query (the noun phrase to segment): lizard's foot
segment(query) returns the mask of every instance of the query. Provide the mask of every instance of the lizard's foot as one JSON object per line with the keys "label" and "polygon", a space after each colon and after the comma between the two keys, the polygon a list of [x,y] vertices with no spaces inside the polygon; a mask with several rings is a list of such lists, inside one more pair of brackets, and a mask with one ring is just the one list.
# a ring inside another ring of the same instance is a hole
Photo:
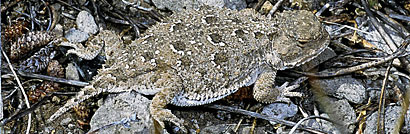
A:
{"label": "lizard's foot", "polygon": [[302,93],[298,92],[293,92],[291,91],[297,88],[299,88],[300,85],[299,84],[288,86],[289,84],[289,82],[285,82],[285,83],[280,86],[281,87],[276,87],[276,89],[280,90],[278,91],[282,91],[282,92],[278,97],[277,95],[276,102],[284,102],[290,104],[291,102],[289,98],[287,97],[302,97],[303,95]]}
{"label": "lizard's foot", "polygon": [[150,107],[152,118],[160,125],[161,129],[164,129],[165,127],[164,121],[168,121],[174,124],[180,128],[184,133],[187,133],[187,129],[183,126],[184,120],[180,119],[170,112],[172,111],[168,109],[162,109]]}

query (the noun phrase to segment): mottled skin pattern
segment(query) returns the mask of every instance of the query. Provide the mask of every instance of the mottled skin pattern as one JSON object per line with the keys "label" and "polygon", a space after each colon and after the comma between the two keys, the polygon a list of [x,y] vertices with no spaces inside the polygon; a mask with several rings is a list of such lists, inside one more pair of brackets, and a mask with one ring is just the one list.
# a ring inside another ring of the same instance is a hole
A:
{"label": "mottled skin pattern", "polygon": [[[213,9],[203,8],[199,10],[192,10],[174,14],[165,21],[154,26],[148,30],[144,36],[128,45],[121,44],[117,39],[105,40],[106,44],[107,63],[95,78],[91,86],[84,88],[91,91],[82,90],[78,96],[58,111],[60,114],[79,102],[101,92],[120,92],[134,90],[143,94],[155,94],[150,109],[151,116],[163,127],[163,121],[169,121],[184,129],[182,120],[173,115],[170,110],[165,109],[166,105],[171,104],[179,106],[192,106],[205,104],[213,102],[237,91],[239,87],[250,85],[255,83],[254,94],[255,99],[261,102],[269,103],[282,99],[286,96],[301,96],[297,93],[289,92],[292,88],[284,86],[278,87],[274,85],[276,71],[295,67],[317,56],[329,44],[329,36],[321,26],[319,21],[309,11],[287,11],[277,14],[276,17],[270,18],[260,15],[249,9],[238,11],[223,9]],[[108,31],[103,31],[99,34],[107,34],[110,38],[114,38],[113,33]],[[49,119],[52,120],[59,116],[56,114]],[[110,40],[115,40],[114,44],[107,44],[113,42]]]}
{"label": "mottled skin pattern", "polygon": [[86,47],[84,47],[81,43],[77,43],[65,42],[60,43],[60,46],[66,46],[75,48],[73,49],[69,49],[66,54],[66,55],[73,54],[77,55],[77,56],[86,60],[91,60],[95,58],[101,51],[104,45],[103,39],[100,38],[103,36],[99,35],[101,36],[92,36],[85,44]]}

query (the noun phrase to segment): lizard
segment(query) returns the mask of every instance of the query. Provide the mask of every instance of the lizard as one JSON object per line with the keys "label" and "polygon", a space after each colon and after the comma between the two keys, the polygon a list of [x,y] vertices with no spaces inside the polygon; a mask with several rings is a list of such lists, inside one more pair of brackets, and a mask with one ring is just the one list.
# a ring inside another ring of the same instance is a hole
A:
{"label": "lizard", "polygon": [[296,92],[291,92],[295,87],[285,85],[275,86],[275,78],[278,70],[290,69],[301,65],[318,56],[328,45],[330,41],[329,35],[318,20],[311,12],[303,10],[285,11],[276,14],[272,17],[266,17],[251,9],[235,10],[201,7],[200,9],[188,10],[176,13],[148,29],[143,36],[129,44],[124,44],[114,32],[105,30],[99,33],[96,38],[101,38],[105,44],[106,62],[94,78],[90,85],[85,87],[72,99],[47,120],[52,121],[75,105],[89,98],[104,92],[115,92],[134,91],[146,95],[154,95],[149,111],[152,117],[164,129],[164,120],[172,123],[186,131],[183,125],[183,120],[175,116],[166,106],[170,104],[178,106],[196,106],[211,103],[236,92],[239,87],[248,86],[254,83],[253,95],[256,100],[263,103],[270,103],[280,100],[288,100],[288,96],[301,96]]}

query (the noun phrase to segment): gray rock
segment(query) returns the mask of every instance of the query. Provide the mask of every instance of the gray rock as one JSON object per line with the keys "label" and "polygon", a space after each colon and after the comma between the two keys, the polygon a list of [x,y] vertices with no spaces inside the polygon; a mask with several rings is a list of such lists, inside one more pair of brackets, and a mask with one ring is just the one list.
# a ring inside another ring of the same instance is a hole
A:
{"label": "gray rock", "polygon": [[215,7],[220,8],[224,7],[225,3],[225,1],[228,1],[226,0],[197,0],[201,2],[199,3],[202,3],[206,5]]}
{"label": "gray rock", "polygon": [[63,26],[60,24],[56,24],[55,28],[51,31],[56,34],[56,37],[62,37],[64,32],[63,33],[64,29],[63,31]]}
{"label": "gray rock", "polygon": [[[356,116],[355,111],[351,105],[349,104],[347,100],[343,99],[344,100],[339,100],[334,103],[331,107],[333,107],[328,115],[330,115],[331,119],[332,119],[339,122],[340,123],[342,123],[342,126],[339,127],[343,127],[344,131],[346,131],[349,133],[353,133],[354,128],[354,124],[357,117]],[[331,115],[329,114],[333,114],[333,116]],[[335,115],[337,116],[334,116]]]}
{"label": "gray rock", "polygon": [[76,24],[78,29],[84,32],[91,34],[96,34],[98,31],[98,27],[94,20],[94,18],[91,14],[86,11],[81,11],[78,15],[76,19]]}
{"label": "gray rock", "polygon": [[405,120],[404,125],[401,131],[403,133],[410,133],[410,110],[407,110],[405,117]]}
{"label": "gray rock", "polygon": [[196,9],[200,7],[201,3],[197,0],[152,0],[152,2],[158,9],[162,9],[163,10],[168,9],[172,11],[182,11],[184,9]]}
{"label": "gray rock", "polygon": [[64,126],[69,124],[72,120],[71,118],[66,118],[62,120],[61,119],[60,125]]}
{"label": "gray rock", "polygon": [[120,121],[120,120],[132,117],[132,115],[137,115],[137,120],[139,121],[129,123],[130,128],[127,128],[122,125],[115,125],[99,131],[99,134],[106,134],[119,133],[123,134],[140,133],[150,133],[152,122],[151,118],[149,114],[149,105],[151,101],[141,95],[134,92],[126,92],[116,95],[110,95],[103,105],[97,110],[95,114],[92,118],[90,123],[91,131],[111,123]]}
{"label": "gray rock", "polygon": [[[273,103],[264,107],[261,113],[268,116],[280,119],[284,119],[289,117],[293,117],[298,111],[298,109],[296,105],[292,103],[291,104],[279,103]],[[269,122],[274,125],[277,123],[273,122]]]}
{"label": "gray rock", "polygon": [[65,70],[66,70],[66,79],[73,80],[79,80],[80,77],[79,76],[77,69],[73,64],[74,63],[68,63],[68,64]]}
{"label": "gray rock", "polygon": [[[385,116],[386,116],[384,120],[385,124],[385,133],[390,134],[388,133],[393,133],[393,131],[396,125],[396,123],[401,112],[401,106],[388,106],[386,107]],[[364,134],[373,134],[377,133],[377,116],[378,114],[376,110],[375,112],[370,115],[371,116],[367,118],[366,122],[366,126],[364,132]]]}
{"label": "gray rock", "polygon": [[72,28],[73,29],[71,29],[65,33],[65,38],[67,38],[67,40],[74,43],[78,43],[86,41],[89,37],[89,34],[85,32]]}
{"label": "gray rock", "polygon": [[[333,134],[341,134],[341,132],[335,127],[333,123],[327,121],[321,120],[319,121],[321,122],[317,122],[316,120],[309,120],[312,125],[312,127],[324,130],[325,131],[329,132]],[[325,113],[321,114],[320,116],[327,118],[329,118],[329,115]]]}
{"label": "gray rock", "polygon": [[346,99],[350,102],[357,104],[363,103],[365,101],[366,97],[366,90],[361,82],[358,81],[350,76],[342,76],[340,77],[328,79],[320,79],[312,80],[312,82],[318,83],[320,88],[328,95],[335,97],[339,99]]}
{"label": "gray rock", "polygon": [[[247,5],[245,0],[223,0],[225,1],[225,5],[224,6],[231,9],[238,10],[245,9]],[[206,0],[208,1],[210,1],[208,0]],[[213,0],[210,0],[211,1]]]}
{"label": "gray rock", "polygon": [[[339,125],[333,124],[329,122],[325,121],[321,121],[320,125],[311,124],[317,128],[322,128],[320,129],[326,128],[325,131],[330,131],[334,133],[353,133],[354,128],[355,128],[354,124],[356,119],[356,115],[354,110],[352,106],[351,107],[347,100],[343,99],[344,100],[339,100],[333,101],[329,99],[327,103],[321,103],[320,109],[321,108],[328,115],[331,120],[335,121],[341,125]],[[304,125],[308,125],[310,124],[306,124]],[[339,132],[336,131],[341,131]]]}

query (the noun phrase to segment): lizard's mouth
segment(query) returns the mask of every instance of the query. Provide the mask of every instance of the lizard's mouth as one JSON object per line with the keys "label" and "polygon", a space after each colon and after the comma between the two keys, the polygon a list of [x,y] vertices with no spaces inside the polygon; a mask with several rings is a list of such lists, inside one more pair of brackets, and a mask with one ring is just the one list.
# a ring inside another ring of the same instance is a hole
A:
{"label": "lizard's mouth", "polygon": [[312,41],[308,39],[299,39],[296,41],[300,42],[298,44],[298,46],[303,48],[304,46],[305,48],[306,44],[308,44],[308,42]]}
{"label": "lizard's mouth", "polygon": [[298,39],[298,42],[303,43],[309,42],[311,40],[305,39]]}

